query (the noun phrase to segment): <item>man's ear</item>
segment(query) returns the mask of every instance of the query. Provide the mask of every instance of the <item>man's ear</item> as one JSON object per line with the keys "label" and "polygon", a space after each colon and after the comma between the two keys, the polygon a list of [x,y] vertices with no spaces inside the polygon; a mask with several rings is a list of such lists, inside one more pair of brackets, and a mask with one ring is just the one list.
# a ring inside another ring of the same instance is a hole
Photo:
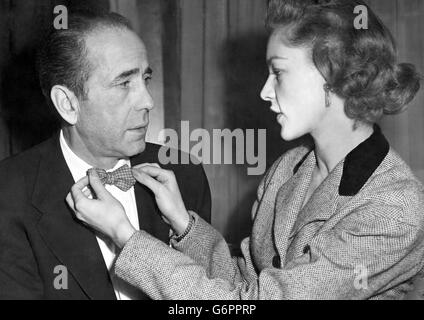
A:
{"label": "man's ear", "polygon": [[51,89],[50,96],[52,101],[56,109],[60,115],[65,121],[71,125],[75,125],[78,119],[80,108],[79,102],[76,96],[72,91],[65,87],[60,85],[56,85]]}

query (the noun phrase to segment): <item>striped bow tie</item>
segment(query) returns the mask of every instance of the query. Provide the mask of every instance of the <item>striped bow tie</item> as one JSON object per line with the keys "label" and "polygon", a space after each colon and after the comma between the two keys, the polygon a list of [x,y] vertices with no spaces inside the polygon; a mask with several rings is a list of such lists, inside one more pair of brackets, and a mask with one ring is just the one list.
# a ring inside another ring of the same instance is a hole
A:
{"label": "striped bow tie", "polygon": [[132,188],[136,182],[136,180],[133,176],[131,170],[129,166],[125,164],[116,170],[111,172],[106,172],[104,169],[94,168],[89,169],[87,173],[89,174],[92,169],[96,171],[103,185],[113,185],[125,192]]}

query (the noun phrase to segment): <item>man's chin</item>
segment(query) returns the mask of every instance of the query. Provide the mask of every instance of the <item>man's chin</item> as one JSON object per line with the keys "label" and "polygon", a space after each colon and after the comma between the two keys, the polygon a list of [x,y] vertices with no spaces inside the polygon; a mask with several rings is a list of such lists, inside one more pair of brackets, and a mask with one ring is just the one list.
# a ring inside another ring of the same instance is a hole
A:
{"label": "man's chin", "polygon": [[146,147],[146,143],[143,139],[143,141],[140,141],[135,144],[125,152],[125,155],[129,158],[133,157],[143,152],[145,152],[144,151]]}

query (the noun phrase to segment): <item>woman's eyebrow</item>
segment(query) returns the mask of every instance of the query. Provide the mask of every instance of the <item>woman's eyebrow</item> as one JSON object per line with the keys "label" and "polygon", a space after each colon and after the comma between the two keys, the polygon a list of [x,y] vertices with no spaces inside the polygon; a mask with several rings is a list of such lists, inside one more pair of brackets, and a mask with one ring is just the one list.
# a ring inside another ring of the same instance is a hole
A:
{"label": "woman's eyebrow", "polygon": [[272,64],[273,60],[287,60],[287,58],[282,56],[273,56],[267,59],[267,65],[271,66],[270,65]]}

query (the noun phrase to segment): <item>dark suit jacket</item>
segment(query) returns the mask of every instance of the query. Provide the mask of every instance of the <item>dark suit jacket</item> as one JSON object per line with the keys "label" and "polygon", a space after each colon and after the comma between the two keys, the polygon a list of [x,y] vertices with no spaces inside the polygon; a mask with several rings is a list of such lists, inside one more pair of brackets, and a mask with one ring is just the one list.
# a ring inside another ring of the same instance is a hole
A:
{"label": "dark suit jacket", "polygon": [[[58,135],[25,152],[0,162],[0,299],[115,299],[115,295],[105,263],[94,233],[75,219],[71,211],[66,204],[65,198],[74,182],[61,151]],[[169,165],[161,167],[174,171],[187,209],[198,212],[209,222],[211,206],[210,191],[206,176],[201,165]],[[137,183],[135,187],[135,191],[140,227],[166,243],[169,238],[169,228],[161,219],[152,193],[145,187]],[[160,146],[147,143],[145,152],[131,159],[132,166],[142,163],[158,163],[158,153]],[[55,290],[54,282],[59,274],[54,272],[57,266],[65,266],[68,271],[68,289]]]}

